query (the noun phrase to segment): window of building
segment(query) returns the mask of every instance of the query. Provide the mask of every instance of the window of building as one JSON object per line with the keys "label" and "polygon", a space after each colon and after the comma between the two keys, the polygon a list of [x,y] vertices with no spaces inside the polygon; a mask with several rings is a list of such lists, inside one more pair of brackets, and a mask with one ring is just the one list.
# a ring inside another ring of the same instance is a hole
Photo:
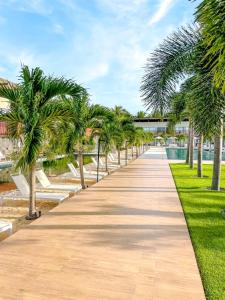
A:
{"label": "window of building", "polygon": [[157,130],[158,133],[166,132],[166,127],[158,127]]}
{"label": "window of building", "polygon": [[151,127],[153,128],[149,128],[149,131],[153,133],[156,133],[157,132],[157,128]]}

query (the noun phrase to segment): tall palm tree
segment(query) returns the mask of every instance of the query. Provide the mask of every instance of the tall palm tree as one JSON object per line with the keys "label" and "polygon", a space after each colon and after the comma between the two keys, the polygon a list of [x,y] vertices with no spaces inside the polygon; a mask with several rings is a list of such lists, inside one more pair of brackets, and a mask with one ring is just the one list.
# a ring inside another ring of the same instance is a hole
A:
{"label": "tall palm tree", "polygon": [[69,153],[74,152],[75,148],[76,148],[78,154],[78,158],[79,164],[81,181],[82,189],[86,189],[83,170],[83,154],[85,149],[89,146],[92,139],[92,134],[87,134],[87,129],[92,129],[99,125],[95,124],[106,115],[108,111],[105,107],[97,104],[93,105],[90,104],[88,95],[85,91],[79,98],[70,97],[66,99],[67,103],[67,107],[70,113],[70,122],[66,124],[65,133],[66,131],[66,151]]}
{"label": "tall palm tree", "polygon": [[190,154],[190,147],[192,139],[191,121],[191,117],[190,113],[188,109],[188,105],[187,104],[189,97],[187,94],[188,93],[188,89],[186,84],[182,84],[179,92],[177,92],[177,91],[171,94],[170,99],[170,111],[168,115],[169,117],[169,123],[168,125],[169,131],[174,131],[172,132],[175,136],[175,131],[174,129],[176,124],[187,118],[189,118],[188,137],[187,149],[186,162],[188,165],[190,162],[190,156],[194,156]]}
{"label": "tall palm tree", "polygon": [[128,157],[128,148],[129,146],[133,146],[133,144],[135,140],[135,127],[133,123],[129,123],[129,122],[123,126],[123,129],[125,137],[125,160],[127,165]]}
{"label": "tall palm tree", "polygon": [[9,100],[10,104],[10,112],[2,113],[0,118],[7,123],[9,133],[12,139],[16,139],[20,138],[22,141],[22,148],[17,161],[17,168],[21,168],[23,170],[28,170],[29,176],[30,191],[29,212],[28,218],[33,219],[39,216],[39,215],[36,209],[35,180],[35,169],[37,160],[45,142],[49,140],[49,134],[55,123],[60,122],[69,116],[68,112],[64,105],[63,101],[56,99],[56,96],[66,94],[75,97],[79,96],[82,88],[78,85],[71,81],[63,78],[46,77],[40,68],[30,69],[26,66],[23,66],[21,71],[19,84],[15,86],[4,86],[0,87],[0,96]]}
{"label": "tall palm tree", "polygon": [[140,148],[143,143],[145,139],[145,133],[143,128],[141,127],[135,127],[135,133],[134,144],[136,148],[136,158],[139,158],[137,157],[141,154],[141,150]]}
{"label": "tall palm tree", "polygon": [[114,144],[115,128],[115,127],[112,121],[112,114],[109,109],[108,111],[93,131],[92,133],[93,137],[94,135],[98,135],[101,142],[102,150],[105,155],[105,171],[108,172],[108,155],[113,148]]}
{"label": "tall palm tree", "polygon": [[[214,135],[214,154],[213,175],[211,189],[214,190],[220,190],[220,176],[221,170],[222,150],[223,128],[223,123],[225,107],[225,98],[218,89],[212,88],[212,78],[206,73],[203,77],[201,73],[201,76],[195,76],[193,83],[193,87],[191,101],[191,105],[193,109],[192,114],[195,124],[195,128],[198,133],[202,133],[203,137],[211,139]],[[201,145],[202,136],[200,142]]]}
{"label": "tall palm tree", "polygon": [[224,34],[225,22],[225,0],[203,0],[197,8],[196,15],[198,21],[201,27],[202,35],[202,43],[204,48],[206,48],[206,54],[204,57],[204,63],[205,67],[209,70],[213,77],[213,81],[216,86],[221,89],[224,94],[225,92],[225,76],[224,72],[225,66],[225,55],[224,57],[225,49],[225,38]]}
{"label": "tall palm tree", "polygon": [[118,155],[118,165],[120,165],[120,152],[124,143],[126,139],[126,135],[124,131],[124,126],[125,126],[133,121],[133,117],[122,107],[120,106],[116,106],[112,109],[113,117],[114,115],[113,120],[115,126],[115,130],[114,143],[115,143]]}
{"label": "tall palm tree", "polygon": [[[205,54],[205,50],[201,45],[201,41],[202,37],[199,29],[189,27],[180,29],[165,40],[153,54],[146,67],[146,73],[143,79],[142,89],[143,93],[143,99],[148,107],[155,109],[160,109],[161,113],[162,113],[169,108],[170,99],[169,95],[174,91],[178,82],[186,77],[194,76],[195,78],[192,84],[193,96],[200,93],[204,94],[208,93],[209,89],[213,91],[209,93],[210,97],[205,103],[210,104],[208,111],[211,113],[202,114],[199,121],[196,117],[193,124],[196,131],[196,128],[203,129],[201,134],[208,129],[208,133],[213,131],[216,126],[218,132],[221,127],[218,121],[219,120],[223,119],[223,103],[221,95],[214,87],[209,73],[206,69],[202,68],[202,60]],[[219,145],[219,152],[215,152],[214,164],[220,164],[220,157],[219,153],[222,150],[221,145]],[[199,106],[203,101],[202,97],[194,99]],[[211,184],[213,189],[218,189],[218,185]],[[196,115],[199,111],[198,107],[193,105],[196,110]],[[194,85],[198,80],[202,85]],[[218,174],[214,174],[213,178],[219,178]],[[218,166],[214,171],[220,170]],[[215,137],[215,142],[219,142],[218,141]],[[219,111],[219,115],[215,113]],[[203,111],[203,106],[200,107]],[[196,123],[201,123],[201,127],[200,125]]]}
{"label": "tall palm tree", "polygon": [[176,136],[178,143],[179,141],[179,146],[182,147],[182,142],[184,142],[186,138],[186,136],[184,134],[180,133]]}
{"label": "tall palm tree", "polygon": [[154,136],[152,132],[145,132],[145,136],[144,140],[145,142],[145,146],[146,144],[148,148],[149,143],[153,141],[154,140]]}

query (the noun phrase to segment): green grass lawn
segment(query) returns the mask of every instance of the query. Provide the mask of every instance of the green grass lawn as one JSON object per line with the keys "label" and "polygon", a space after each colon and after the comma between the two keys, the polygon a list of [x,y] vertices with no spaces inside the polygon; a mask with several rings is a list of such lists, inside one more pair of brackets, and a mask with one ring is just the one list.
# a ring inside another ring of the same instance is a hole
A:
{"label": "green grass lawn", "polygon": [[[225,207],[225,190],[219,192],[211,191],[209,189],[211,183],[212,169],[212,165],[204,165],[204,178],[200,179],[196,177],[196,167],[193,171],[186,164],[170,164],[171,168],[186,218],[196,255],[206,294],[207,299],[214,300],[225,300],[225,217],[222,216],[221,212]],[[221,186],[225,189],[225,166],[223,166],[222,171]]]}

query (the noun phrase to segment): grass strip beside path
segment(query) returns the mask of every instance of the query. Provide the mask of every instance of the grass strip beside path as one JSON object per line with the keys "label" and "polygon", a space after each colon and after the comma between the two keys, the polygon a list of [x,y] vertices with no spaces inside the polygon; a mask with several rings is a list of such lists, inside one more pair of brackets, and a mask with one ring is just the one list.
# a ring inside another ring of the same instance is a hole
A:
{"label": "grass strip beside path", "polygon": [[[225,207],[225,190],[218,192],[209,190],[211,182],[212,172],[212,165],[204,165],[204,178],[196,178],[197,173],[196,168],[192,171],[187,164],[172,164],[170,165],[172,172],[183,208],[194,248],[201,274],[206,294],[207,299],[214,300],[225,300],[225,217],[222,216],[221,212]],[[222,166],[221,186],[225,189],[225,166]]]}

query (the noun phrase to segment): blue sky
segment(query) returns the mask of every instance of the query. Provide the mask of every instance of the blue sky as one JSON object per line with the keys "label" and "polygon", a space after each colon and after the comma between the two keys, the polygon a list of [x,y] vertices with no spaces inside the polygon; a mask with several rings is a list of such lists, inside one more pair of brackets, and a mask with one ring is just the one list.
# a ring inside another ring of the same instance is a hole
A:
{"label": "blue sky", "polygon": [[133,113],[144,109],[141,102],[139,89],[145,63],[149,54],[164,38],[178,27],[193,22],[193,14],[196,4],[185,0],[0,0],[0,36],[1,40],[0,55],[0,76],[16,82],[21,63],[27,64],[32,67],[39,66],[48,74],[72,78],[87,88],[93,102],[103,104],[108,106],[121,105]]}

